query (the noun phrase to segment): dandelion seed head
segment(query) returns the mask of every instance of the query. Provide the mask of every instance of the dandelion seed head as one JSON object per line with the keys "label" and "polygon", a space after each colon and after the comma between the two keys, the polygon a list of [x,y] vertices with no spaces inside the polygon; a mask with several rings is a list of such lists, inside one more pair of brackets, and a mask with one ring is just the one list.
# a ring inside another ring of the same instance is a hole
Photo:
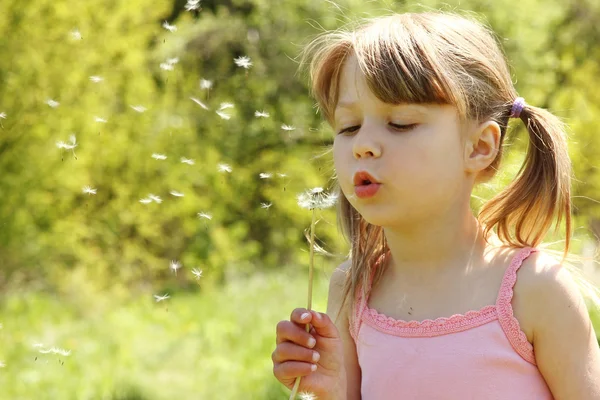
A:
{"label": "dandelion seed head", "polygon": [[183,197],[184,195],[183,193],[179,192],[172,190],[174,191],[170,191],[170,194],[176,197]]}
{"label": "dandelion seed head", "polygon": [[317,400],[317,396],[315,394],[305,391],[302,392],[298,394],[301,400]]}
{"label": "dandelion seed head", "polygon": [[170,269],[174,271],[176,273],[178,269],[182,268],[181,267],[181,263],[175,260],[172,260],[170,263]]}
{"label": "dandelion seed head", "polygon": [[163,154],[157,153],[153,153],[151,157],[157,160],[163,160],[167,159],[167,156]]}
{"label": "dandelion seed head", "polygon": [[250,58],[246,56],[241,56],[239,57],[234,59],[235,64],[240,67],[247,69],[248,69],[253,65]]}
{"label": "dandelion seed head", "polygon": [[223,112],[219,110],[220,111],[216,111],[216,112],[221,118],[225,120],[229,120],[231,117],[231,115]]}
{"label": "dandelion seed head", "polygon": [[204,218],[205,219],[212,220],[212,215],[208,213],[202,212],[197,213],[197,214],[200,219]]}
{"label": "dandelion seed head", "polygon": [[94,196],[97,192],[97,189],[93,188],[89,186],[84,186],[82,190],[83,190],[83,193],[88,194],[94,194]]}
{"label": "dandelion seed head", "polygon": [[209,80],[203,79],[201,79],[200,82],[200,88],[203,90],[208,90],[212,88],[213,84],[213,82]]}
{"label": "dandelion seed head", "polygon": [[161,26],[170,32],[175,32],[177,29],[178,28],[174,25],[169,24],[167,21],[163,21],[165,22]]}
{"label": "dandelion seed head", "polygon": [[181,157],[181,163],[184,163],[189,165],[193,165],[195,164],[194,160],[185,158],[186,157]]}
{"label": "dandelion seed head", "polygon": [[204,104],[204,103],[197,99],[193,97],[190,97],[190,99],[202,107],[203,109],[208,110],[209,110],[209,107]]}
{"label": "dandelion seed head", "polygon": [[262,179],[268,179],[272,177],[272,173],[260,173],[259,176]]}
{"label": "dandelion seed head", "polygon": [[337,195],[333,194],[328,194],[320,187],[316,187],[314,188],[302,193],[297,196],[298,205],[303,208],[312,210],[315,209],[323,209],[328,208],[332,206],[336,203],[337,199]]}
{"label": "dandelion seed head", "polygon": [[255,111],[255,117],[262,118],[267,118],[271,115],[268,112],[264,111]]}
{"label": "dandelion seed head", "polygon": [[191,272],[195,277],[196,279],[200,279],[202,276],[202,272],[204,271],[194,268]]}
{"label": "dandelion seed head", "polygon": [[220,163],[219,165],[218,163],[218,168],[219,172],[225,172],[230,173],[232,172],[232,168],[230,165],[222,163]]}

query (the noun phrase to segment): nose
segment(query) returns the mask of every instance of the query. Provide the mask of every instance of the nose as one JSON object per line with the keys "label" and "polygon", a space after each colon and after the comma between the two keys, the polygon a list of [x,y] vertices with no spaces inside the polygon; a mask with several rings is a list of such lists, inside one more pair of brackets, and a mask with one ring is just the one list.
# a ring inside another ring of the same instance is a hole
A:
{"label": "nose", "polygon": [[373,135],[369,135],[368,132],[363,131],[356,134],[354,137],[353,149],[354,157],[358,159],[369,157],[380,157],[382,152],[380,144],[376,141]]}

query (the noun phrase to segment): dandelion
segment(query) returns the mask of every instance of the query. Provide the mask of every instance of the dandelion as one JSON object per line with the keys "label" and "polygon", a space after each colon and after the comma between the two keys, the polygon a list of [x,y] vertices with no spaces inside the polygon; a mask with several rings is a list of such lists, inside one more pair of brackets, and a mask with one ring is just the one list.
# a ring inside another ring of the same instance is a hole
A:
{"label": "dandelion", "polygon": [[184,163],[189,165],[193,165],[195,164],[194,160],[185,158],[186,157],[181,157],[181,163]]}
{"label": "dandelion", "polygon": [[169,294],[166,294],[162,295],[154,295],[154,297],[156,300],[156,302],[164,301],[165,300],[169,298],[170,298]]}
{"label": "dandelion", "polygon": [[149,198],[153,201],[159,204],[162,203],[162,199],[158,196],[153,194],[149,194],[148,197]]}
{"label": "dandelion", "polygon": [[200,88],[203,90],[209,90],[212,88],[213,84],[213,82],[209,80],[203,79],[201,79],[200,82]]}
{"label": "dandelion", "polygon": [[163,29],[164,28],[170,32],[175,32],[177,29],[178,28],[174,25],[170,25],[167,21],[163,21],[165,22],[162,25]]}
{"label": "dandelion", "polygon": [[170,263],[170,269],[174,271],[175,274],[177,274],[177,270],[181,268],[181,263],[175,260],[172,260]]}
{"label": "dandelion", "polygon": [[129,106],[137,112],[140,113],[146,112],[147,108],[141,105],[138,105],[134,106]]}
{"label": "dandelion", "polygon": [[248,69],[253,65],[249,57],[245,56],[241,56],[239,57],[234,59],[235,64],[240,67],[247,69]]}
{"label": "dandelion", "polygon": [[287,131],[292,131],[296,129],[294,126],[291,126],[284,124],[280,127],[284,130]]}
{"label": "dandelion", "polygon": [[255,117],[260,118],[268,118],[270,116],[268,112],[264,111],[255,111]]}
{"label": "dandelion", "polygon": [[77,29],[73,29],[75,30],[71,31],[71,35],[74,40],[81,40],[82,38],[82,36],[79,30]]}
{"label": "dandelion", "polygon": [[139,202],[143,204],[148,204],[152,202],[153,200],[150,198],[143,198],[145,199],[140,199]]}
{"label": "dandelion", "polygon": [[216,112],[221,118],[225,120],[229,120],[231,117],[232,116],[228,114],[221,111],[216,111]]}
{"label": "dandelion", "polygon": [[95,116],[97,117],[94,118],[95,122],[102,123],[107,123],[107,120],[103,118]]}
{"label": "dandelion", "polygon": [[272,203],[267,203],[263,202],[262,204],[261,202],[261,208],[265,209],[269,209],[272,205]]}
{"label": "dandelion", "polygon": [[304,391],[300,393],[299,392],[300,399],[303,400],[316,400],[317,398],[315,394],[308,392]]}
{"label": "dandelion", "polygon": [[170,194],[176,197],[183,197],[184,195],[183,193],[179,192],[172,190],[174,191],[170,191]]}
{"label": "dandelion", "polygon": [[230,108],[234,108],[234,104],[227,102],[222,102],[219,109],[220,111],[223,110]]}
{"label": "dandelion", "polygon": [[185,5],[185,10],[187,11],[198,10],[196,9],[200,8],[200,0],[188,0],[186,4]]}
{"label": "dandelion", "polygon": [[104,79],[103,77],[99,76],[91,76],[90,75],[89,80],[95,83],[98,83],[103,81]]}
{"label": "dandelion", "polygon": [[209,110],[209,107],[204,104],[204,103],[197,99],[193,97],[190,97],[190,99],[202,107],[203,109],[208,110]]}
{"label": "dandelion", "polygon": [[[308,306],[307,308],[310,312],[312,305],[312,298],[313,276],[314,265],[315,237],[314,233],[316,214],[316,210],[331,207],[337,201],[337,196],[333,194],[328,194],[320,187],[316,187],[298,195],[298,205],[303,208],[312,210],[312,219],[310,229],[310,245],[309,268],[308,299]],[[294,399],[300,385],[301,377],[297,377],[291,394],[290,399]],[[306,324],[305,328],[308,333],[310,330],[310,324]]]}
{"label": "dandelion", "polygon": [[212,220],[212,215],[208,213],[203,212],[199,212],[198,214],[197,212],[198,218],[203,219]]}
{"label": "dandelion", "polygon": [[218,168],[219,172],[224,172],[231,173],[232,171],[232,169],[230,165],[222,163],[220,163],[219,165],[218,163]]}
{"label": "dandelion", "polygon": [[157,160],[164,160],[168,157],[166,155],[158,153],[153,153],[151,157]]}
{"label": "dandelion", "polygon": [[268,179],[272,177],[272,173],[260,173],[259,175],[260,179]]}
{"label": "dandelion", "polygon": [[59,107],[60,103],[52,99],[48,99],[46,102],[47,105],[53,108]]}
{"label": "dandelion", "polygon": [[5,112],[1,112],[0,114],[0,118],[2,119],[6,119],[7,115]]}
{"label": "dandelion", "polygon": [[195,268],[191,271],[197,280],[201,278],[202,276],[202,270],[199,270]]}
{"label": "dandelion", "polygon": [[84,194],[93,194],[95,195],[97,191],[98,190],[89,186],[84,186],[83,189],[82,188]]}

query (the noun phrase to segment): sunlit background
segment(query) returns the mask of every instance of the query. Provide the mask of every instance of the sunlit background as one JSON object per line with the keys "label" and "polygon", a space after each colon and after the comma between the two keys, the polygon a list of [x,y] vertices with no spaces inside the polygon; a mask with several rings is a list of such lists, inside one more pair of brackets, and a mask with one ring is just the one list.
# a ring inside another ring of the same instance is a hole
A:
{"label": "sunlit background", "polygon": [[[350,19],[395,11],[439,9],[469,13],[491,24],[504,46],[518,91],[531,104],[548,108],[570,124],[570,149],[575,169],[575,255],[594,256],[600,231],[600,138],[600,91],[596,90],[600,71],[600,3],[594,0],[534,0],[506,1],[472,0],[421,1],[418,7],[403,1],[325,0],[120,1],[2,0],[0,4],[0,400],[75,399],[144,400],[183,399],[284,399],[289,392],[272,375],[271,353],[275,345],[275,325],[296,307],[307,306],[308,246],[305,236],[312,214],[298,205],[296,196],[310,187],[331,188],[333,172],[330,148],[333,136],[309,98],[307,76],[297,73],[301,46],[322,30],[340,27]],[[349,250],[337,230],[334,209],[320,211],[316,229],[319,245],[332,255],[317,254],[313,307],[325,312],[329,275]],[[519,167],[527,137],[516,121],[502,172],[492,183],[478,189],[473,199],[474,208],[509,181]],[[580,265],[587,275],[599,282],[593,261]],[[559,233],[549,239],[558,250],[562,245]]]}

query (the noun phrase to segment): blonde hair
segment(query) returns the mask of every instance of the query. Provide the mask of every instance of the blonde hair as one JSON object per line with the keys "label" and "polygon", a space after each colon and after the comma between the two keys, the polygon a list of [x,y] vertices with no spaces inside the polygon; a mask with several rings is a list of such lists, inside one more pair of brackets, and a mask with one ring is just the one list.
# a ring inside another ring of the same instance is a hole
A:
{"label": "blonde hair", "polygon": [[[501,126],[501,144],[505,136],[512,105],[517,96],[504,55],[492,32],[479,22],[458,15],[438,12],[399,14],[360,20],[354,29],[343,29],[320,34],[307,45],[302,53],[301,66],[309,65],[311,92],[325,119],[333,127],[340,74],[344,62],[351,54],[355,55],[369,87],[376,97],[386,103],[425,103],[448,104],[455,106],[461,119],[479,121],[494,120]],[[481,207],[478,219],[485,228],[486,239],[495,233],[503,244],[513,247],[539,246],[554,222],[556,229],[563,221],[566,228],[564,256],[568,254],[571,235],[571,168],[564,127],[559,119],[546,110],[526,104],[520,114],[529,134],[529,144],[524,163],[513,182]],[[343,292],[343,305],[350,295],[351,305],[355,302],[358,287],[362,287],[364,295],[376,261],[388,251],[382,227],[369,224],[347,200],[336,182],[336,190],[339,196],[338,223],[351,248],[351,267],[348,273]],[[499,166],[502,151],[482,175],[484,180],[491,178]],[[385,268],[378,268],[373,278],[376,283]]]}

